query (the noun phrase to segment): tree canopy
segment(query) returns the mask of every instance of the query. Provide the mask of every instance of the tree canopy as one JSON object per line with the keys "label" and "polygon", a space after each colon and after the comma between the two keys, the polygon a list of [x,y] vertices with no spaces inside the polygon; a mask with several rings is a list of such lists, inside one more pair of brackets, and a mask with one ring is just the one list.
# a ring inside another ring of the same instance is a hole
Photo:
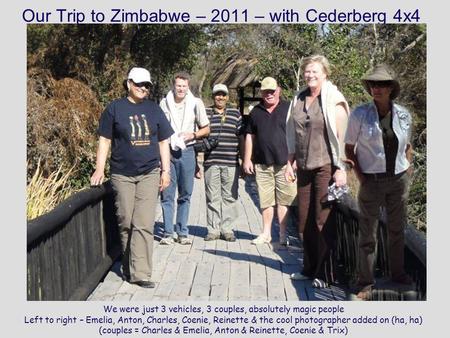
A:
{"label": "tree canopy", "polygon": [[151,93],[157,101],[169,90],[173,74],[184,69],[192,74],[191,89],[206,100],[210,98],[213,75],[231,60],[243,59],[254,60],[254,70],[258,77],[273,76],[283,88],[283,95],[289,100],[295,90],[303,86],[300,64],[303,58],[312,54],[324,54],[330,61],[333,70],[330,78],[343,92],[352,108],[370,99],[361,85],[360,78],[373,65],[382,62],[390,64],[398,74],[402,90],[397,102],[408,107],[414,116],[415,175],[410,198],[410,211],[415,223],[424,226],[426,219],[426,25],[358,25],[354,24],[338,25],[270,25],[27,25],[28,88],[27,135],[28,179],[33,175],[40,157],[45,159],[44,172],[51,173],[60,165],[68,169],[75,165],[79,169],[72,179],[73,186],[80,187],[87,183],[94,164],[96,141],[96,123],[103,107],[110,101],[124,94],[123,82],[129,69],[134,65],[149,68],[155,85]]}

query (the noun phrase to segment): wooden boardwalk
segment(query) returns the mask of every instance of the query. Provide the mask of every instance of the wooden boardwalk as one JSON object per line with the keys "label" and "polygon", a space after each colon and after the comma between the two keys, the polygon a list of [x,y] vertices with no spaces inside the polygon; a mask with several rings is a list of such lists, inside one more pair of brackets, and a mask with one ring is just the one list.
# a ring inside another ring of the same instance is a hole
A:
{"label": "wooden boardwalk", "polygon": [[324,289],[315,289],[311,287],[311,281],[291,281],[289,277],[290,273],[297,271],[302,261],[302,255],[298,247],[280,247],[277,242],[278,238],[278,227],[275,223],[272,232],[273,242],[269,245],[252,245],[250,241],[262,231],[261,215],[257,206],[257,199],[253,180],[239,180],[239,216],[235,224],[236,242],[228,242],[221,240],[205,242],[203,238],[206,234],[206,211],[203,179],[196,179],[191,204],[189,222],[190,236],[193,240],[192,245],[159,245],[161,232],[162,213],[158,206],[153,262],[154,263],[152,280],[156,283],[155,289],[146,289],[124,282],[121,276],[119,263],[114,264],[111,270],[87,300],[116,301],[137,301],[146,300],[169,301],[206,301],[210,300],[223,301],[280,301],[309,300],[346,300],[347,296],[344,290],[334,286]]}

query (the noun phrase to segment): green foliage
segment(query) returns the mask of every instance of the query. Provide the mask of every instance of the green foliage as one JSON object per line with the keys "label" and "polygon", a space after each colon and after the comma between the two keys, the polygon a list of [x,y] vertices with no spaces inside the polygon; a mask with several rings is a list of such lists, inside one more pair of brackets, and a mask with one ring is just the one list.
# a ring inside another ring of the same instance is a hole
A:
{"label": "green foliage", "polygon": [[136,63],[151,70],[152,75],[156,83],[154,90],[154,96],[161,97],[170,88],[172,81],[172,77],[174,73],[181,70],[190,72],[194,66],[198,61],[199,53],[205,48],[206,44],[205,34],[201,25],[143,25],[138,27],[132,43],[130,51],[131,57]]}
{"label": "green foliage", "polygon": [[[155,84],[152,95],[159,100],[170,88],[173,73],[184,70],[192,73],[191,87],[207,101],[210,97],[212,76],[231,60],[257,60],[252,70],[258,77],[273,76],[279,81],[285,98],[290,98],[296,89],[304,86],[300,66],[302,58],[314,54],[323,54],[329,59],[332,66],[331,80],[344,94],[352,108],[370,99],[359,80],[372,65],[382,62],[390,64],[398,74],[402,90],[397,102],[409,108],[413,115],[415,130],[413,137],[415,173],[411,188],[409,211],[409,221],[422,229],[426,224],[426,25],[260,25],[27,25],[28,84],[27,131],[28,180],[33,176],[40,156],[45,159],[42,169],[45,176],[61,167],[66,171],[75,164],[77,169],[69,179],[71,186],[78,188],[87,184],[94,165],[96,142],[95,131],[102,108],[113,99],[124,95],[123,82],[129,69],[136,65],[148,68]],[[236,100],[236,93],[232,91],[230,97]]]}
{"label": "green foliage", "polygon": [[332,66],[332,73],[330,78],[341,90],[349,103],[350,107],[354,107],[360,103],[366,101],[367,97],[360,80],[369,67],[367,56],[361,52],[362,49],[360,37],[358,33],[360,28],[358,25],[328,25],[327,32],[323,37],[321,42],[322,48],[322,52],[329,60]]}
{"label": "green foliage", "polygon": [[265,48],[261,49],[258,56],[259,62],[256,69],[259,74],[263,77],[269,75],[276,78],[282,88],[287,89],[287,96],[292,96],[292,91],[302,86],[300,67],[302,58],[316,53],[320,50],[320,40],[317,25],[281,25],[269,30],[265,36],[266,44]]}
{"label": "green foliage", "polygon": [[422,146],[416,148],[414,154],[414,172],[410,188],[410,191],[408,207],[408,220],[409,224],[414,224],[419,230],[426,231],[427,226],[426,219],[427,204],[426,187],[427,176],[426,165],[426,147]]}

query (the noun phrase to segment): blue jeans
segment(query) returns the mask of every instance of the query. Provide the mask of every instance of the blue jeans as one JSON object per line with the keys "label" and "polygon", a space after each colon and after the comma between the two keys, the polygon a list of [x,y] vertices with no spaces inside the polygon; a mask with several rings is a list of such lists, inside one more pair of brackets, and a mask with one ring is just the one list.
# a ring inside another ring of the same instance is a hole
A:
{"label": "blue jeans", "polygon": [[[161,203],[163,214],[165,237],[173,236],[174,230],[180,236],[188,236],[188,231],[187,222],[189,217],[190,201],[193,189],[195,169],[195,153],[193,147],[189,147],[182,151],[171,151],[171,158],[170,171],[171,181],[169,187],[164,190],[161,195]],[[173,222],[174,216],[174,207],[176,190],[178,187],[177,212],[175,227]]]}

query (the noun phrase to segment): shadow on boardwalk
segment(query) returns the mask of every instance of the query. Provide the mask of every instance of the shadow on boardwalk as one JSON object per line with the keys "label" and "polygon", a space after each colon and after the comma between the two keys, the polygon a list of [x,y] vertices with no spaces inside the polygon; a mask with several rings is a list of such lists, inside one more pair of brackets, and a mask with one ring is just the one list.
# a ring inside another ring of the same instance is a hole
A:
{"label": "shadow on boardwalk", "polygon": [[302,256],[298,247],[279,247],[277,241],[277,225],[273,228],[274,238],[273,243],[255,246],[250,241],[262,231],[261,216],[257,206],[259,202],[255,198],[255,188],[251,179],[246,181],[240,180],[238,209],[239,210],[235,225],[236,242],[228,242],[221,240],[206,242],[203,239],[206,234],[206,211],[203,180],[195,180],[194,191],[191,202],[191,210],[189,220],[190,236],[193,240],[192,245],[184,246],[177,244],[167,246],[158,244],[162,231],[162,214],[158,206],[153,263],[154,262],[152,279],[156,284],[155,289],[143,289],[123,281],[120,269],[120,263],[116,263],[108,274],[87,300],[117,301],[134,300],[177,300],[222,301],[233,300],[248,301],[252,300],[269,301],[330,300],[345,300],[347,296],[344,290],[334,286],[319,290],[311,288],[311,281],[291,281],[288,275],[298,270],[302,261]]}

